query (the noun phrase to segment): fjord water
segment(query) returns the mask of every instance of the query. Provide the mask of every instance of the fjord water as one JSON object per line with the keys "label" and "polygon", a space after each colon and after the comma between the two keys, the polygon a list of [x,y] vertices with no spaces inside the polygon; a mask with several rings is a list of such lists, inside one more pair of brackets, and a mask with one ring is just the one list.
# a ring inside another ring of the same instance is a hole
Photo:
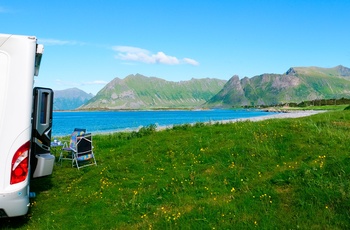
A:
{"label": "fjord water", "polygon": [[121,131],[136,130],[141,127],[148,126],[154,124],[158,127],[193,123],[200,122],[211,122],[226,120],[245,118],[269,115],[272,113],[256,110],[200,110],[196,111],[186,110],[173,110],[169,111],[105,111],[73,112],[53,112],[53,121],[52,136],[63,136],[71,134],[74,128],[86,128],[88,132],[97,133],[103,133]]}

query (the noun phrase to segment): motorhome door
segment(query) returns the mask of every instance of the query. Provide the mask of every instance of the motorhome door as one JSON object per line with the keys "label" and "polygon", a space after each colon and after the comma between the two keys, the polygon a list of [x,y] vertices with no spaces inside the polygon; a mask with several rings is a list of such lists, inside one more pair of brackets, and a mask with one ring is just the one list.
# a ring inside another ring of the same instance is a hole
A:
{"label": "motorhome door", "polygon": [[[51,89],[45,88],[41,88],[38,87],[34,88],[33,96],[34,102],[33,111],[32,136],[31,159],[30,157],[31,165],[31,170],[33,177],[37,177],[44,176],[42,172],[38,173],[39,167],[45,167],[39,165],[41,158],[49,160],[51,162],[53,157],[50,153],[51,134],[52,128],[53,92]],[[50,160],[46,158],[49,156]]]}

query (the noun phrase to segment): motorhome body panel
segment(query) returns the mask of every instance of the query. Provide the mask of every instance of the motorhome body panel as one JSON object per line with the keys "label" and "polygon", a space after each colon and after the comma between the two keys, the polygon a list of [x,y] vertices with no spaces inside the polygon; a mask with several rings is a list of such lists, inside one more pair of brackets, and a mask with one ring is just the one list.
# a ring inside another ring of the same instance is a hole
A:
{"label": "motorhome body panel", "polygon": [[[1,143],[0,148],[0,209],[4,209],[7,214],[15,216],[24,215],[28,211],[29,197],[28,191],[29,179],[28,175],[24,181],[18,183],[12,184],[10,182],[12,166],[12,162],[14,154],[22,145],[31,140],[31,125],[32,101],[33,81],[35,69],[36,38],[34,37],[0,34],[0,128],[0,139]],[[21,207],[14,207],[17,204],[21,204]],[[11,202],[13,208],[10,211]]]}

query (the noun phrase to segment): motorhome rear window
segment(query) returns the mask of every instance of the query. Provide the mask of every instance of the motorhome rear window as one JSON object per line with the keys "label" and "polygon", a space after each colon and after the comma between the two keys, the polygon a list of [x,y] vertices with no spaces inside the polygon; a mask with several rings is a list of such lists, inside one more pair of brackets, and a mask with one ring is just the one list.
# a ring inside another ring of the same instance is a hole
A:
{"label": "motorhome rear window", "polygon": [[39,98],[41,98],[40,115],[40,123],[42,124],[46,124],[47,122],[47,114],[48,98],[49,94],[45,92],[43,93],[42,93],[41,97]]}

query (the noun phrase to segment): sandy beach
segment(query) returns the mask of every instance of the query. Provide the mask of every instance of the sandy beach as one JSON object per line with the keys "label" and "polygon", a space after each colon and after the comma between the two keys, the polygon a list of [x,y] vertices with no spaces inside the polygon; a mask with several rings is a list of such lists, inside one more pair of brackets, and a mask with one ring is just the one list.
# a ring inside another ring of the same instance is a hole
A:
{"label": "sandy beach", "polygon": [[226,123],[242,121],[248,121],[246,120],[253,121],[258,121],[270,119],[290,118],[296,118],[309,116],[314,115],[320,113],[327,112],[323,110],[310,110],[308,111],[294,111],[282,112],[270,115],[256,117],[244,118],[229,120],[225,120],[220,122],[222,123]]}
{"label": "sandy beach", "polygon": [[[270,119],[292,118],[296,118],[309,116],[314,115],[320,113],[327,112],[323,110],[310,110],[308,111],[293,111],[281,112],[269,115],[263,116],[253,117],[247,118],[229,119],[231,120],[214,121],[204,122],[205,124],[216,123],[224,124],[229,123],[247,121],[260,121]],[[168,126],[159,126],[155,129],[158,131],[164,130],[168,128],[172,128],[173,126],[174,125],[170,125]],[[194,125],[196,123],[194,123],[190,125]]]}

